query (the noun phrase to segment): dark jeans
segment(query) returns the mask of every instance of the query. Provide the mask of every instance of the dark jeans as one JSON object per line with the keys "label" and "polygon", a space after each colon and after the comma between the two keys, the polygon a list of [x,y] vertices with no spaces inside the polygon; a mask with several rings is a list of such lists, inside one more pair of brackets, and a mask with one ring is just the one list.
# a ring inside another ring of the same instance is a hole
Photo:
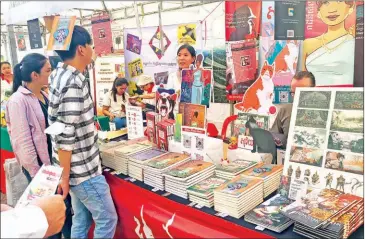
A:
{"label": "dark jeans", "polygon": [[[64,225],[61,232],[47,238],[52,239],[61,239],[63,233],[64,238],[69,239],[67,238],[71,238],[72,217],[73,215],[72,210],[71,199],[70,195],[67,195],[66,199],[64,200],[66,208],[66,217]],[[26,177],[29,184],[32,180],[32,179],[28,171],[23,167],[22,166],[22,170]]]}

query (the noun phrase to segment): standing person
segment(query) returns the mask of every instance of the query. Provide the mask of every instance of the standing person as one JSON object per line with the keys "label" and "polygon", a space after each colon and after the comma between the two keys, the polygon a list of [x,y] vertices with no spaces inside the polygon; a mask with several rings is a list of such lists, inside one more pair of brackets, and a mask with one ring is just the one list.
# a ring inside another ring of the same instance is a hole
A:
{"label": "standing person", "polygon": [[60,62],[49,78],[50,84],[50,102],[49,113],[50,131],[53,131],[52,140],[52,144],[54,152],[53,157],[56,163],[63,167],[63,172],[60,183],[59,188],[65,198],[70,191],[72,202],[74,213],[71,235],[72,238],[87,238],[88,231],[93,221],[95,222],[94,238],[113,238],[115,232],[117,221],[117,215],[110,192],[110,188],[102,174],[99,152],[97,141],[98,137],[94,122],[94,106],[87,83],[82,73],[88,64],[92,62],[93,49],[91,36],[83,27],[75,26],[72,35],[69,50],[65,51],[56,51],[63,61],[61,64]]}
{"label": "standing person", "polygon": [[126,92],[128,87],[128,81],[124,78],[119,78],[117,77],[114,81],[111,91],[105,94],[103,102],[103,108],[102,113],[109,117],[110,121],[114,122],[117,130],[126,127],[126,111],[125,106],[128,102],[129,96],[130,95]]}
{"label": "standing person", "polygon": [[[50,156],[52,155],[52,146],[50,136],[43,133],[48,126],[48,101],[47,94],[41,90],[47,83],[49,75],[51,74],[51,65],[45,56],[37,53],[33,53],[24,57],[22,61],[14,67],[14,71],[13,94],[10,98],[6,106],[6,113],[5,115],[10,138],[14,153],[29,183],[30,183],[40,168],[43,164],[47,165],[51,164]],[[67,219],[64,227],[62,231],[65,238],[70,238],[72,220],[71,205],[71,200],[68,196],[65,201],[67,209]],[[51,238],[62,238],[61,232]]]}

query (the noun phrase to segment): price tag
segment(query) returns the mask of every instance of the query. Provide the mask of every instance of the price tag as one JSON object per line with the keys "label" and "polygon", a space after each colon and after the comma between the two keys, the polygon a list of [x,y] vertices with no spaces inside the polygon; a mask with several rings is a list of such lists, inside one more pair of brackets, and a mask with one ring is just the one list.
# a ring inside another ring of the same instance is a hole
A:
{"label": "price tag", "polygon": [[160,190],[158,188],[154,188],[150,191],[156,192]]}
{"label": "price tag", "polygon": [[205,206],[198,204],[194,206],[197,208],[200,209]]}
{"label": "price tag", "polygon": [[224,218],[228,216],[228,214],[226,213],[221,213],[221,215],[220,216]]}
{"label": "price tag", "polygon": [[264,231],[266,229],[264,227],[260,226],[256,226],[255,229],[260,231]]}
{"label": "price tag", "polygon": [[192,203],[188,204],[188,206],[192,207],[197,204],[194,202],[190,202]]}
{"label": "price tag", "polygon": [[137,180],[133,178],[130,179],[131,182],[135,182]]}
{"label": "price tag", "polygon": [[172,194],[168,192],[166,193],[161,196],[166,197]]}

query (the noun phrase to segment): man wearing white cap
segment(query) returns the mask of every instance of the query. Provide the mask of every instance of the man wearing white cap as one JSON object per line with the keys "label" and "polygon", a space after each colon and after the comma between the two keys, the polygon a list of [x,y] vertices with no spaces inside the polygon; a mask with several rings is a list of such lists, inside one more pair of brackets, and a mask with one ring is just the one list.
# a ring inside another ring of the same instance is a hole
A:
{"label": "man wearing white cap", "polygon": [[137,85],[144,91],[143,95],[140,95],[136,97],[141,98],[144,105],[141,107],[144,109],[155,110],[156,102],[156,92],[157,88],[154,83],[154,79],[150,76],[146,75],[140,75],[138,78],[138,80]]}

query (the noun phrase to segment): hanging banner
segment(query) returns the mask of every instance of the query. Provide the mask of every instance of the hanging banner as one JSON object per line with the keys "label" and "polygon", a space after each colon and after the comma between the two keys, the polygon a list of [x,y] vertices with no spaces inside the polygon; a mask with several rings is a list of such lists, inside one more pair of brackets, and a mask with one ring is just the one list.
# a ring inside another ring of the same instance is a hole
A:
{"label": "hanging banner", "polygon": [[27,50],[26,45],[24,34],[25,33],[20,32],[16,32],[18,33],[15,33],[17,43],[17,47],[19,51],[25,51]]}
{"label": "hanging banner", "polygon": [[244,40],[257,38],[260,32],[261,6],[261,1],[225,1],[225,9],[226,41],[240,41]]}
{"label": "hanging banner", "polygon": [[302,62],[304,67],[302,70],[306,70],[312,72],[316,79],[316,86],[353,86],[354,80],[354,62],[355,40],[354,36],[355,32],[356,8],[354,1],[330,1],[326,2],[316,1],[307,1],[306,12],[306,17],[305,40],[303,44]]}
{"label": "hanging banner", "polygon": [[356,30],[355,51],[355,56],[354,75],[354,86],[357,87],[364,87],[364,2],[357,2],[356,13]]}
{"label": "hanging banner", "polygon": [[47,49],[48,51],[55,50],[69,50],[71,40],[74,27],[75,26],[76,16],[68,17],[55,16],[53,20],[52,27],[52,31],[51,31]]}
{"label": "hanging banner", "polygon": [[43,47],[41,35],[39,21],[38,19],[35,19],[27,21],[28,31],[30,43],[31,49],[38,49]]}
{"label": "hanging banner", "polygon": [[304,40],[304,33],[305,11],[305,1],[275,1],[275,40]]}
{"label": "hanging banner", "polygon": [[113,42],[111,26],[110,17],[108,14],[102,14],[104,15],[93,16],[91,20],[92,26],[92,31],[94,44],[95,48],[94,50],[96,55],[107,55],[113,52],[114,51],[113,46]]}
{"label": "hanging banner", "polygon": [[[170,80],[169,75],[166,81],[166,74],[174,73],[178,70],[177,57],[177,52],[180,45],[179,42],[186,42],[188,37],[192,43],[191,39],[195,38],[195,43],[194,47],[196,50],[201,49],[202,40],[201,31],[201,25],[197,23],[188,23],[190,24],[171,25],[163,26],[163,35],[159,27],[144,27],[140,30],[143,32],[143,37],[141,40],[138,29],[132,29],[124,28],[124,45],[127,46],[125,53],[126,75],[127,79],[131,82],[135,82],[140,74],[146,74],[158,79],[157,83],[165,82]],[[195,25],[195,34],[193,30],[189,36],[182,33],[182,25],[184,25],[191,29]],[[163,50],[162,52],[160,37],[163,37]],[[135,86],[131,83],[129,90],[133,89]],[[187,38],[178,38],[183,35]],[[134,42],[135,46],[130,43]]]}

